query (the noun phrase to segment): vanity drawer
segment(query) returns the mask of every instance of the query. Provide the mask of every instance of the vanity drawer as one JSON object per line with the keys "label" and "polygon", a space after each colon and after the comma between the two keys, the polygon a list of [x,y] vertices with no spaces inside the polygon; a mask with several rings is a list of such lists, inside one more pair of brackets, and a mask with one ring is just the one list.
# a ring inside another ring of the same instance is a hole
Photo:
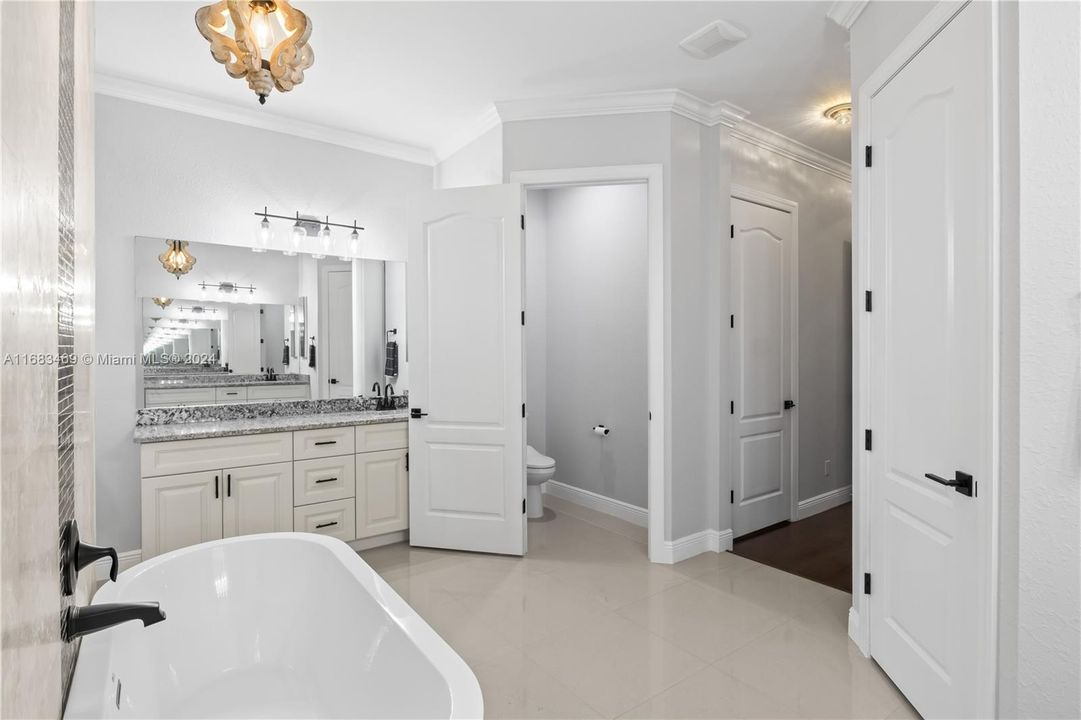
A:
{"label": "vanity drawer", "polygon": [[408,422],[395,422],[356,426],[356,452],[361,453],[387,450],[404,449],[408,447]]}
{"label": "vanity drawer", "polygon": [[245,402],[248,400],[247,387],[223,387],[215,389],[215,400],[220,403],[234,403]]}
{"label": "vanity drawer", "polygon": [[297,431],[293,433],[294,453],[294,459],[298,460],[350,454],[354,454],[354,432],[353,427],[342,427]]}
{"label": "vanity drawer", "polygon": [[145,407],[177,406],[199,404],[209,404],[215,402],[215,395],[214,388],[163,388],[159,389],[145,389]]}
{"label": "vanity drawer", "polygon": [[247,398],[248,402],[279,400],[305,400],[309,398],[309,387],[305,385],[271,385],[267,386],[251,386],[247,388]]}
{"label": "vanity drawer", "polygon": [[149,443],[141,444],[141,476],[148,477],[283,462],[292,460],[292,439],[290,433],[285,432]]}
{"label": "vanity drawer", "polygon": [[355,539],[355,502],[353,498],[345,499],[302,506],[294,509],[294,531],[315,533],[335,537],[344,541],[351,541]]}
{"label": "vanity drawer", "polygon": [[296,461],[293,465],[293,505],[298,506],[355,497],[355,458],[351,455]]}

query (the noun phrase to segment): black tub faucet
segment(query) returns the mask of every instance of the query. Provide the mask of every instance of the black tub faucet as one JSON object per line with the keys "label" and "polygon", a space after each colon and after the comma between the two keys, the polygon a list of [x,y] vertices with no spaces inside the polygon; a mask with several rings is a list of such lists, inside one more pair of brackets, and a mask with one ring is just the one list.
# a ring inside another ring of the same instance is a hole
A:
{"label": "black tub faucet", "polygon": [[69,607],[66,612],[66,621],[64,625],[64,640],[68,642],[79,637],[106,629],[130,620],[140,620],[146,627],[165,620],[166,616],[157,602],[146,602],[144,603],[111,603],[78,607]]}
{"label": "black tub faucet", "polygon": [[98,560],[107,557],[110,561],[110,579],[115,582],[118,574],[118,556],[114,548],[94,546],[81,541],[77,522],[73,519],[66,523],[63,529],[61,549],[62,555],[62,589],[65,596],[73,594],[79,571]]}

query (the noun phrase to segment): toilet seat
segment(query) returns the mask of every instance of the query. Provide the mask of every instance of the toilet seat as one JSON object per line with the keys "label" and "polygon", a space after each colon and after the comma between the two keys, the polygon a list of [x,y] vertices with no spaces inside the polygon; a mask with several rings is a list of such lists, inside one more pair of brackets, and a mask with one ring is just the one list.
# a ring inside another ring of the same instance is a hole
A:
{"label": "toilet seat", "polygon": [[532,469],[550,469],[555,467],[555,460],[540,453],[531,446],[527,445],[526,452],[526,460],[527,468]]}

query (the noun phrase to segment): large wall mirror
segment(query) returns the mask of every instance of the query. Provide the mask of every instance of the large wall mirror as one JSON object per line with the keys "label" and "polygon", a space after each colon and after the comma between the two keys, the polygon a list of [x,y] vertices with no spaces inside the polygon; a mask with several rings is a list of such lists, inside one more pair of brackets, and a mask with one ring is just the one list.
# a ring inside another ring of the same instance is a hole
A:
{"label": "large wall mirror", "polygon": [[400,396],[408,391],[405,263],[364,259],[329,259],[269,252],[256,254],[245,248],[205,243],[189,243],[185,250],[196,260],[189,271],[176,277],[165,270],[157,257],[168,247],[162,239],[136,238],[135,267],[140,310],[139,332],[143,355],[140,406],[152,407],[382,395],[388,385]]}

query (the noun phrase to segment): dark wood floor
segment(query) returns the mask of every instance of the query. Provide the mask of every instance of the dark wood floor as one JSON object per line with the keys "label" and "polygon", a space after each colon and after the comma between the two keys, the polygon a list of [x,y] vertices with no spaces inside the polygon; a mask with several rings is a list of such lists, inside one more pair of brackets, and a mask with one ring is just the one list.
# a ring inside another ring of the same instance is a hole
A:
{"label": "dark wood floor", "polygon": [[851,593],[852,589],[852,574],[851,563],[852,541],[851,502],[797,522],[785,522],[735,540],[733,553],[766,565]]}

